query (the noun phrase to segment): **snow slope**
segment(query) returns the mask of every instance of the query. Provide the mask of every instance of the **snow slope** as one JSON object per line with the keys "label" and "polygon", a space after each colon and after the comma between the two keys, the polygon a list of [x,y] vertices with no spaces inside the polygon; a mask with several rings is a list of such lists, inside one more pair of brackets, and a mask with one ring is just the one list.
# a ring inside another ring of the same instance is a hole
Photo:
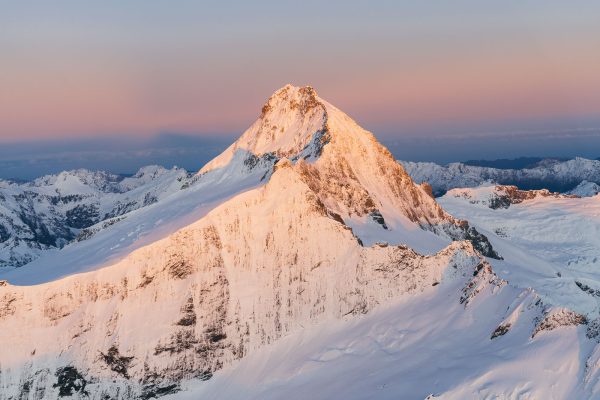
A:
{"label": "snow slope", "polygon": [[600,289],[600,274],[597,269],[600,265],[600,196],[577,198],[561,196],[536,196],[505,208],[490,208],[489,200],[491,195],[504,195],[504,187],[493,186],[469,189],[454,189],[438,200],[443,207],[458,217],[468,217],[472,223],[489,237],[492,243],[504,256],[505,262],[494,262],[497,271],[502,277],[523,287],[534,287],[542,297],[555,304],[566,306],[594,318],[600,309],[600,297],[584,288],[587,286]]}
{"label": "snow slope", "polygon": [[[460,217],[466,217],[489,236],[493,245],[506,257],[504,261],[492,261],[499,276],[483,279],[495,283],[480,291],[464,307],[458,297],[470,284],[456,276],[443,278],[442,284],[420,294],[404,297],[359,319],[337,321],[304,328],[271,347],[261,349],[238,363],[217,372],[212,380],[204,384],[188,383],[185,391],[169,397],[175,399],[272,399],[333,398],[356,399],[372,398],[443,399],[522,399],[600,399],[598,383],[598,281],[600,214],[600,198],[575,198],[542,191],[521,191],[514,187],[491,186],[472,189],[454,189],[439,199],[442,206]],[[571,312],[565,305],[584,314]]]}
{"label": "snow slope", "polygon": [[[404,297],[359,318],[339,320],[304,328],[271,346],[259,350],[238,363],[217,372],[211,380],[204,383],[188,382],[186,390],[167,398],[176,400],[215,399],[316,399],[441,399],[589,399],[593,390],[578,381],[577,375],[585,372],[579,358],[592,352],[594,343],[585,338],[585,326],[572,325],[531,336],[535,329],[535,320],[541,316],[542,307],[534,306],[537,300],[533,291],[517,289],[508,285],[490,287],[477,295],[466,308],[459,297],[464,285],[464,277],[451,277],[436,288],[431,288],[419,294]],[[506,316],[512,324],[508,332],[491,339]]]}
{"label": "snow slope", "polygon": [[272,168],[272,161],[258,160],[255,165],[249,166],[244,163],[245,155],[239,154],[231,165],[194,178],[182,184],[176,180],[178,189],[156,202],[92,226],[83,231],[78,238],[61,249],[44,252],[43,256],[17,269],[0,271],[0,278],[19,285],[29,285],[47,282],[76,273],[89,271],[110,265],[126,256],[134,250],[159,240],[199,219],[227,199],[264,182],[265,175],[269,174]]}

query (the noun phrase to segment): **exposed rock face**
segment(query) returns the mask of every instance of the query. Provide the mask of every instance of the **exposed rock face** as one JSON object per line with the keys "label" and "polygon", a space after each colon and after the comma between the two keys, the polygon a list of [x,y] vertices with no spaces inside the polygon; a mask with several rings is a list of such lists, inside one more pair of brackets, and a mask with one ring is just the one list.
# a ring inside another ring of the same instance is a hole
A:
{"label": "exposed rock face", "polygon": [[489,207],[493,209],[503,208],[507,208],[512,204],[519,204],[524,201],[533,199],[539,197],[552,197],[556,198],[567,197],[573,197],[568,195],[562,195],[559,193],[551,192],[545,189],[539,190],[520,190],[515,186],[496,186],[496,196],[489,200]]}
{"label": "exposed rock face", "polygon": [[534,337],[544,331],[550,331],[561,327],[583,325],[587,324],[587,318],[584,316],[567,309],[557,309],[555,308],[545,313],[544,317],[538,323],[532,335]]}
{"label": "exposed rock face", "polygon": [[263,107],[260,117],[243,135],[224,152],[203,167],[200,172],[201,174],[217,168],[222,168],[231,162],[235,153],[241,151],[259,157],[269,153],[276,158],[300,156],[303,150],[310,150],[300,157],[308,156],[312,153],[318,153],[318,148],[326,142],[328,138],[324,134],[327,130],[327,109],[311,87],[298,88],[288,85],[274,93]]}
{"label": "exposed rock face", "polygon": [[460,299],[460,303],[467,307],[473,298],[474,298],[481,292],[489,288],[493,291],[507,284],[507,282],[496,275],[489,264],[482,262],[475,266],[473,273],[473,277],[462,290],[462,295]]}
{"label": "exposed rock face", "polygon": [[316,92],[311,87],[299,88],[288,85],[275,93],[266,104],[259,119],[233,145],[203,168],[200,174],[223,167],[233,159],[236,153],[243,152],[250,157],[272,156],[274,164],[281,157],[287,157],[299,172],[302,179],[318,197],[328,211],[339,216],[345,221],[368,216],[377,212],[386,223],[386,228],[414,224],[424,229],[453,240],[471,240],[484,255],[500,259],[485,236],[480,234],[465,221],[457,220],[445,212],[432,197],[426,186],[416,185],[387,149],[379,143],[371,133],[363,129],[344,113],[317,96]]}

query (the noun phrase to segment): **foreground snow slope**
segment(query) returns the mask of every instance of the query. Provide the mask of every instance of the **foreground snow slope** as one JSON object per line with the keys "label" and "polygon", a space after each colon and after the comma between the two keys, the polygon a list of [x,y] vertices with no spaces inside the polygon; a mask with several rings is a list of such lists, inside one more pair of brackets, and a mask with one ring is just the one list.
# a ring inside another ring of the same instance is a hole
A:
{"label": "foreground snow slope", "polygon": [[[359,318],[340,320],[314,326],[307,326],[272,346],[261,349],[236,364],[217,372],[211,380],[200,384],[189,382],[185,391],[167,398],[172,400],[213,399],[300,400],[308,398],[317,400],[334,399],[358,400],[367,399],[424,399],[431,395],[430,399],[583,399],[593,397],[593,383],[585,384],[577,378],[586,374],[585,365],[580,361],[592,352],[595,343],[587,339],[585,326],[567,325],[539,333],[531,339],[537,318],[541,318],[542,312],[532,291],[523,291],[507,285],[491,285],[477,294],[466,307],[459,301],[468,277],[450,275],[438,286],[393,302]],[[504,318],[513,323],[507,333],[491,338]]]}

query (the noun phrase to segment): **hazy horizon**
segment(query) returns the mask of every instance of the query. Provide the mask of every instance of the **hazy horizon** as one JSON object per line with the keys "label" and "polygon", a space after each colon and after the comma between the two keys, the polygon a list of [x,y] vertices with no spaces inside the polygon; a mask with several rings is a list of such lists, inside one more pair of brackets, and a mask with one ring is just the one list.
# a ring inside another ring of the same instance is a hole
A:
{"label": "hazy horizon", "polygon": [[[141,138],[124,135],[120,138],[109,138],[101,137],[91,138],[12,142],[0,145],[0,179],[30,180],[44,175],[82,168],[93,170],[101,170],[124,175],[133,174],[141,167],[149,165],[159,165],[169,168],[176,166],[192,171],[197,171],[206,163],[226,149],[241,134],[215,135],[205,135],[162,133],[149,138]],[[545,132],[519,132],[498,134],[491,136],[484,134],[471,134],[436,136],[411,136],[375,135],[399,160],[414,161],[427,161],[443,164],[473,160],[515,159],[520,157],[565,158],[581,157],[595,159],[600,156],[600,130]],[[523,146],[514,147],[515,134]]]}

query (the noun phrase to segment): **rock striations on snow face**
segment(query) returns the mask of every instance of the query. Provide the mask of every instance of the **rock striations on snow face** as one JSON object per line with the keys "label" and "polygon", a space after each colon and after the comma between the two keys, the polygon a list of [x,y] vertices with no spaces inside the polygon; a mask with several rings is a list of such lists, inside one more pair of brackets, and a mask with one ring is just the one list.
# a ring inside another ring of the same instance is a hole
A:
{"label": "rock striations on snow face", "polygon": [[[421,293],[458,274],[466,282],[469,300],[490,286],[500,287],[489,264],[478,252],[498,257],[486,238],[463,221],[454,219],[437,204],[424,187],[416,185],[385,148],[347,116],[317,96],[313,89],[286,86],[269,98],[258,121],[225,152],[200,171],[197,180],[223,170],[218,179],[258,169],[263,176],[264,185],[233,196],[190,225],[133,252],[108,267],[35,286],[12,286],[10,282],[0,285],[0,343],[11,352],[0,352],[0,399],[27,398],[149,399],[176,392],[183,379],[210,379],[213,373],[283,336],[310,324],[362,314],[403,295]],[[406,238],[426,231],[425,240],[440,240],[431,231],[447,239],[462,239],[431,255],[422,255],[407,246],[382,243],[366,246],[357,234],[362,224],[375,227],[370,234],[383,235],[389,231],[406,231]]]}

